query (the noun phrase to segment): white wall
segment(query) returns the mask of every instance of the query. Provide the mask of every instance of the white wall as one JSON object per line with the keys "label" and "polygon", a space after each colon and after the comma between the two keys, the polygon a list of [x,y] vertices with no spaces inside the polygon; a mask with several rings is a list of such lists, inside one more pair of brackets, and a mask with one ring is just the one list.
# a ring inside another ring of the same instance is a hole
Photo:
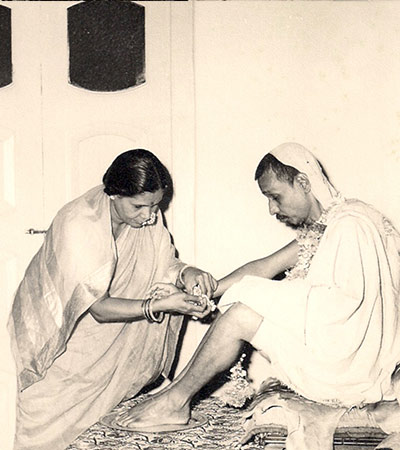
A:
{"label": "white wall", "polygon": [[[266,255],[288,242],[294,233],[269,216],[267,200],[261,196],[254,180],[254,171],[261,157],[275,146],[288,141],[300,142],[314,152],[324,165],[337,188],[347,197],[357,197],[376,206],[384,212],[400,227],[400,127],[400,4],[393,2],[333,2],[195,1],[193,5],[193,47],[195,116],[194,150],[195,170],[193,182],[192,174],[174,173],[174,177],[180,179],[181,190],[186,184],[191,196],[194,182],[194,221],[191,206],[179,201],[179,190],[175,203],[181,212],[186,210],[193,228],[174,226],[175,240],[190,249],[190,240],[194,238],[194,248],[191,253],[183,251],[182,256],[189,255],[190,261],[220,277],[246,262]],[[194,350],[206,330],[205,326],[190,321],[178,367],[179,372]],[[257,383],[265,375],[261,357],[250,368],[250,375]],[[187,61],[188,75],[191,76],[191,61]]]}
{"label": "white wall", "polygon": [[261,1],[209,2],[195,2],[195,29],[196,147],[197,172],[196,183],[196,262],[220,277],[249,259],[265,255],[287,241],[292,234],[268,215],[267,202],[259,193],[253,179],[255,167],[263,155],[276,145],[288,141],[297,141],[312,150],[322,161],[335,184],[348,197],[357,197],[374,204],[389,215],[400,226],[399,196],[400,136],[400,4],[393,2],[267,2]]}

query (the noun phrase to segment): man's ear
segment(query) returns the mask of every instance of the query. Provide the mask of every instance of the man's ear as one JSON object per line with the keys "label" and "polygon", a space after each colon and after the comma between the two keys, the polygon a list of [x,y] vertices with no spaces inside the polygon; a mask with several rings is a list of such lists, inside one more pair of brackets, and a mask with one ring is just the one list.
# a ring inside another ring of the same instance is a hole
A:
{"label": "man's ear", "polygon": [[295,180],[302,188],[306,194],[310,193],[311,191],[311,185],[309,179],[307,175],[303,173],[300,173],[295,176]]}

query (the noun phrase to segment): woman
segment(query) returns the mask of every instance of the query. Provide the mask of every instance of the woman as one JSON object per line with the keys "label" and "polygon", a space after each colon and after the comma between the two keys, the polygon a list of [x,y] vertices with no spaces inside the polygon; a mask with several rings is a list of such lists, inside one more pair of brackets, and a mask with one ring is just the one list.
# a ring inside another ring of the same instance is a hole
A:
{"label": "woman", "polygon": [[[95,187],[60,210],[49,228],[42,246],[31,262],[19,287],[14,300],[9,327],[17,368],[19,392],[17,412],[16,450],[63,450],[81,433],[126,397],[133,396],[162,374],[167,375],[172,363],[183,314],[202,318],[211,311],[204,298],[187,294],[198,284],[204,294],[211,296],[217,282],[207,273],[178,261],[168,232],[163,223],[159,205],[171,183],[168,171],[150,151],[138,149],[128,151],[117,157],[103,177],[103,186]],[[184,290],[170,288],[173,282]],[[154,283],[171,283],[166,286]]]}

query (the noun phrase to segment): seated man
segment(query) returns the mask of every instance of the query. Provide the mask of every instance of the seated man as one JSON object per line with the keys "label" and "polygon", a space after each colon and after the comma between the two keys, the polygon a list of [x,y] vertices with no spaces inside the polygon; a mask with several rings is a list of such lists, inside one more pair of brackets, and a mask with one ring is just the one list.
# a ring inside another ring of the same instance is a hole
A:
{"label": "seated man", "polygon": [[[265,258],[248,263],[221,280],[215,295],[222,295],[220,310],[228,309],[215,320],[187,366],[167,388],[123,414],[118,421],[121,425],[139,427],[189,422],[190,416],[190,402],[193,396],[218,373],[230,367],[240,354],[243,342],[247,341],[271,362],[280,381],[305,398],[322,404],[348,408],[376,403],[382,400],[394,400],[397,396],[391,378],[400,359],[400,318],[398,306],[400,283],[400,235],[381,213],[361,201],[344,199],[328,181],[315,157],[299,144],[283,144],[266,155],[258,165],[255,176],[261,191],[268,199],[270,213],[287,225],[298,229],[297,238],[279,251]],[[270,280],[285,269],[288,277],[281,281]]]}

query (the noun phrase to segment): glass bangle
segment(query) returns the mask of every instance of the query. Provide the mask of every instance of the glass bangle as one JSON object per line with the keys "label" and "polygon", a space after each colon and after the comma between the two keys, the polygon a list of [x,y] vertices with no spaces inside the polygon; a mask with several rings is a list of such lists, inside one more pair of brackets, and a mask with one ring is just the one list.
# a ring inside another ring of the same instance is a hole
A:
{"label": "glass bangle", "polygon": [[148,307],[148,312],[149,316],[153,322],[161,323],[163,321],[165,313],[163,312],[154,313],[152,309],[152,303],[154,299],[150,298],[149,300]]}
{"label": "glass bangle", "polygon": [[182,276],[184,271],[188,268],[195,268],[195,267],[191,265],[185,264],[180,270],[178,275],[178,279],[183,286],[184,284],[184,282]]}

